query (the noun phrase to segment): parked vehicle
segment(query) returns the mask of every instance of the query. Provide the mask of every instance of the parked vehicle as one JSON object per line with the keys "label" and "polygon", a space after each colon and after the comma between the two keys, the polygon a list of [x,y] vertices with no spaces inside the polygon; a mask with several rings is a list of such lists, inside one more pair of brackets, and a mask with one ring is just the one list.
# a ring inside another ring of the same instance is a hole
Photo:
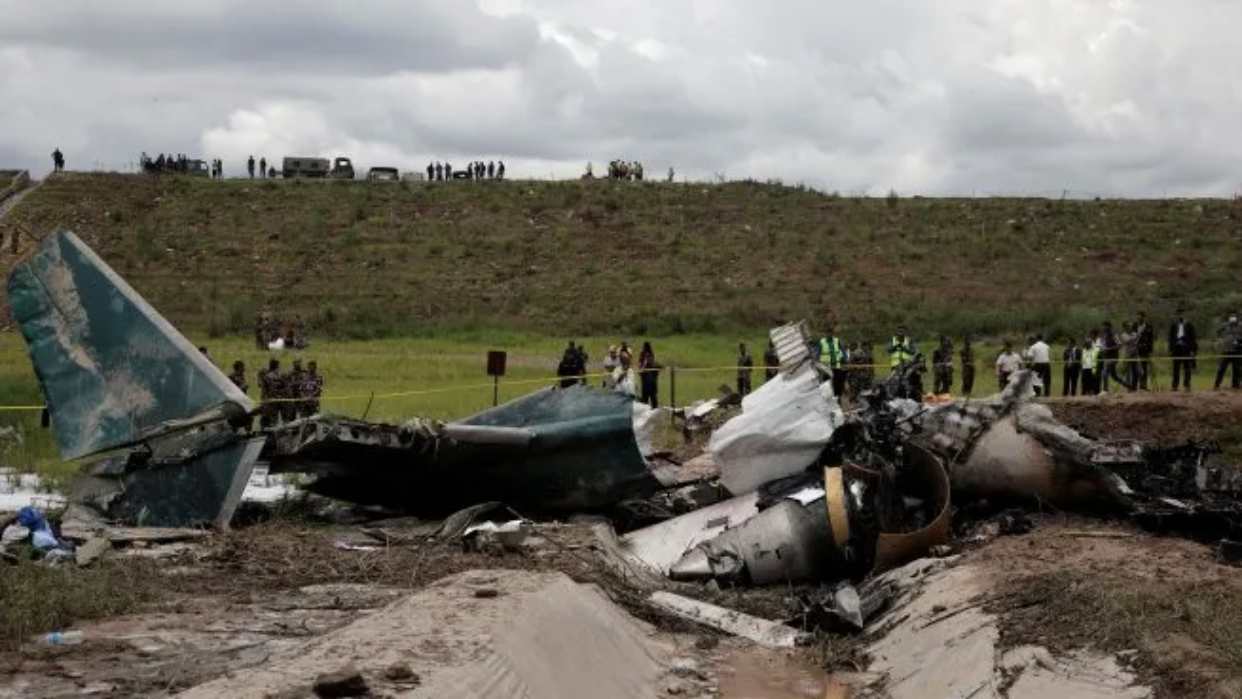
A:
{"label": "parked vehicle", "polygon": [[282,167],[282,175],[286,178],[300,177],[319,178],[328,177],[338,179],[353,179],[355,175],[354,169],[349,158],[345,157],[338,157],[330,162],[327,158],[305,157],[284,157]]}
{"label": "parked vehicle", "polygon": [[371,167],[367,176],[368,181],[387,181],[398,182],[400,178],[398,169],[393,167]]}

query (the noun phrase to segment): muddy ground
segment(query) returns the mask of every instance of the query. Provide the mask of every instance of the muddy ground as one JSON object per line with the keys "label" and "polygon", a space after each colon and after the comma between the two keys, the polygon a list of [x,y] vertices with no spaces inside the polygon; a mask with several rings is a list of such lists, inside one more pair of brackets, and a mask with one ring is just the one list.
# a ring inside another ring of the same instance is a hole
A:
{"label": "muddy ground", "polygon": [[1053,398],[1048,403],[1057,418],[1085,435],[1099,439],[1131,439],[1163,445],[1177,445],[1188,440],[1221,442],[1222,447],[1237,455],[1242,448],[1242,392],[1151,393],[1135,392],[1085,398]]}
{"label": "muddy ground", "polygon": [[[29,642],[0,655],[0,696],[164,696],[266,662],[272,657],[450,575],[476,569],[562,570],[576,581],[597,584],[613,599],[695,660],[696,687],[706,696],[821,697],[832,672],[864,671],[867,662],[851,636],[822,634],[815,646],[794,651],[758,651],[704,628],[664,616],[646,606],[641,595],[596,562],[588,527],[573,525],[543,528],[555,539],[518,553],[463,552],[458,546],[401,544],[368,550],[344,550],[341,543],[363,544],[356,528],[273,521],[232,532],[158,560],[119,554],[107,565],[143,566],[156,592],[134,612],[73,625],[85,635],[82,645],[51,647]],[[1002,618],[1002,639],[1006,647],[1034,643],[1062,652],[1084,648],[1120,654],[1159,697],[1242,696],[1242,574],[1215,561],[1211,547],[1181,539],[1154,537],[1128,525],[1069,515],[1036,515],[1034,531],[963,548],[962,562],[978,564],[991,573],[992,592],[976,602]],[[698,595],[758,613],[779,614],[791,590],[777,589],[760,593],[732,590]]]}
{"label": "muddy ground", "polygon": [[[671,696],[772,697],[782,699],[824,696],[833,676],[866,670],[868,659],[857,636],[821,633],[812,647],[790,651],[760,651],[718,633],[659,613],[644,602],[649,584],[608,565],[590,521],[538,524],[534,544],[517,551],[464,552],[459,542],[428,543],[421,524],[407,519],[383,524],[328,525],[288,514],[187,545],[116,550],[92,569],[69,569],[56,584],[71,585],[86,572],[124,571],[125,613],[102,611],[70,625],[84,635],[81,645],[49,646],[32,640],[33,633],[0,640],[0,696],[165,696],[255,666],[455,573],[483,569],[558,570],[579,582],[595,585],[694,664],[666,688]],[[1212,547],[1180,538],[1152,536],[1128,523],[1061,513],[1035,514],[1032,532],[955,545],[963,564],[978,564],[990,576],[989,592],[975,602],[1001,618],[1001,642],[1007,647],[1034,643],[1062,653],[1086,648],[1118,655],[1158,697],[1242,697],[1242,571],[1217,562]],[[1208,396],[1127,395],[1051,402],[1059,418],[1097,437],[1176,441],[1228,438],[1242,413],[1242,396],[1215,394]],[[678,591],[769,618],[789,617],[798,589],[722,590],[696,586]],[[0,574],[15,583],[36,564],[5,565]],[[363,530],[384,529],[388,540]]]}

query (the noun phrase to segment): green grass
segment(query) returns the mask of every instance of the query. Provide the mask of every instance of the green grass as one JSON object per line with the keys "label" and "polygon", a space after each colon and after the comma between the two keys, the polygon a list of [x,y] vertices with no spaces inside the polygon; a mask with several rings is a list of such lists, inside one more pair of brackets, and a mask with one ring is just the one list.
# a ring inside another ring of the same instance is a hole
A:
{"label": "green grass", "polygon": [[[246,362],[251,398],[258,398],[256,374],[272,355],[278,357],[286,371],[293,358],[316,360],[326,379],[323,411],[396,423],[417,415],[446,420],[464,417],[491,406],[493,398],[492,380],[485,374],[487,350],[500,349],[509,352],[507,376],[500,383],[500,401],[508,401],[552,383],[566,339],[508,331],[474,332],[462,331],[437,337],[359,341],[316,341],[310,350],[277,354],[256,350],[251,339],[237,337],[209,338],[204,334],[190,334],[191,342],[207,346],[214,361],[227,373],[236,359]],[[660,363],[679,367],[676,390],[679,405],[716,395],[719,384],[734,385],[736,371],[706,368],[733,366],[739,339],[753,348],[763,347],[764,336],[683,335],[652,340]],[[59,483],[76,470],[77,465],[59,463],[50,431],[39,427],[40,412],[0,412],[0,425],[16,425],[24,433],[24,445],[6,456],[9,464],[24,470],[36,470]],[[0,332],[0,405],[40,405],[43,400],[20,335]],[[607,347],[621,338],[573,337],[587,346],[595,373]],[[670,371],[663,371],[660,378],[661,400],[670,401]],[[643,338],[626,338],[637,352]],[[755,373],[756,383],[762,378],[761,367]]]}
{"label": "green grass", "polygon": [[993,338],[1009,332],[1081,333],[1104,318],[1121,319],[1145,308],[1160,325],[1180,302],[1190,303],[1203,329],[1227,309],[1242,306],[1234,272],[1242,262],[1242,247],[1237,244],[1242,202],[1222,200],[887,199],[838,197],[803,188],[759,183],[694,184],[515,181],[379,187],[362,182],[211,181],[192,178],[70,174],[52,178],[18,205],[8,219],[41,235],[60,226],[74,229],[179,327],[220,335],[245,334],[259,305],[303,316],[318,335],[359,339],[412,336],[494,327],[552,335],[667,335],[754,332],[791,318],[837,319],[845,336],[881,338],[903,321],[920,337],[970,332]]}
{"label": "green grass", "polygon": [[0,648],[15,650],[33,635],[67,627],[75,622],[113,616],[131,611],[158,594],[160,584],[153,566],[143,561],[104,560],[88,568],[79,568],[72,563],[55,567],[24,558],[16,564],[0,565],[0,621]]}
{"label": "green grass", "polygon": [[[1205,338],[1224,309],[1242,306],[1235,273],[1242,261],[1237,239],[1242,202],[1218,200],[1061,201],[1037,199],[846,198],[797,187],[755,183],[697,184],[526,181],[380,186],[359,182],[212,181],[193,178],[68,173],[51,178],[10,212],[3,225],[17,224],[39,236],[60,227],[72,228],[194,342],[208,345],[221,368],[242,358],[252,379],[267,357],[247,342],[256,310],[267,307],[286,320],[302,316],[317,346],[303,357],[317,359],[327,378],[325,410],[375,419],[458,418],[491,405],[491,390],[482,368],[489,348],[510,351],[510,375],[502,385],[502,401],[526,393],[551,376],[566,339],[585,341],[596,364],[612,341],[654,339],[661,363],[678,366],[677,403],[714,395],[716,385],[734,382],[734,371],[690,371],[733,364],[739,339],[761,357],[767,327],[805,317],[818,329],[831,317],[846,340],[871,339],[878,352],[896,325],[908,324],[927,355],[937,334],[980,336],[978,391],[991,390],[994,349],[1003,337],[1083,335],[1090,326],[1147,309],[1160,330],[1177,302],[1190,302]],[[50,434],[38,427],[38,414],[0,412],[0,424],[20,424],[25,440],[3,456],[9,462],[63,477],[71,467],[56,465]],[[19,336],[0,333],[0,405],[41,403]],[[661,375],[661,397],[669,400],[671,371]],[[1205,360],[1197,384],[1212,368]],[[3,255],[0,272],[15,259]]]}
{"label": "green grass", "polygon": [[[319,340],[312,337],[313,346],[308,351],[275,353],[255,349],[252,339],[234,336],[211,338],[201,332],[188,335],[193,344],[207,346],[212,359],[227,373],[236,359],[246,362],[251,398],[258,399],[256,373],[275,355],[286,371],[293,359],[316,360],[326,380],[323,411],[380,421],[399,422],[415,416],[447,420],[462,418],[492,406],[493,382],[485,375],[486,353],[493,348],[508,351],[508,370],[500,385],[499,399],[505,402],[551,384],[567,338],[500,329],[445,331],[431,337],[372,340]],[[736,345],[745,341],[759,364],[766,339],[762,332],[741,335],[687,334],[662,337],[634,336],[615,337],[589,336],[569,338],[588,347],[592,372],[598,372],[607,347],[625,338],[637,352],[643,340],[651,340],[660,363],[666,367],[659,379],[661,403],[670,404],[673,372],[669,367],[676,367],[676,405],[682,405],[718,395],[718,386],[735,384]],[[44,474],[52,487],[63,485],[79,464],[59,462],[51,432],[39,426],[40,412],[0,412],[0,425],[15,425],[23,435],[22,445],[9,445],[3,456],[7,465]],[[0,405],[41,405],[43,401],[21,337],[14,332],[0,333]],[[977,345],[976,395],[987,395],[997,388],[991,365],[998,350],[994,345]],[[1200,389],[1209,387],[1213,363],[1204,361],[1196,381]],[[1169,368],[1165,362],[1156,362],[1157,380],[1167,387]],[[756,388],[762,380],[762,366],[756,366],[754,377]],[[1060,391],[1060,371],[1054,371],[1055,390]],[[923,343],[922,350],[930,353],[930,343]],[[960,369],[954,378],[960,386]],[[879,351],[877,361],[886,361]]]}

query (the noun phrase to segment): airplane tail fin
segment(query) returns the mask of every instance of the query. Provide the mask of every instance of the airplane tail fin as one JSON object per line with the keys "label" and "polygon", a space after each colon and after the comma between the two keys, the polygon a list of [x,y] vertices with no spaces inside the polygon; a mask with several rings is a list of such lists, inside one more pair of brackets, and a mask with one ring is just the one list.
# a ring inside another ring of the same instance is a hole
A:
{"label": "airplane tail fin", "polygon": [[61,231],[47,237],[29,257],[14,267],[8,279],[8,296],[14,319],[19,324],[50,412],[51,422],[62,457],[72,459],[140,442],[180,424],[225,418],[253,411],[254,405],[225,375],[72,232]]}

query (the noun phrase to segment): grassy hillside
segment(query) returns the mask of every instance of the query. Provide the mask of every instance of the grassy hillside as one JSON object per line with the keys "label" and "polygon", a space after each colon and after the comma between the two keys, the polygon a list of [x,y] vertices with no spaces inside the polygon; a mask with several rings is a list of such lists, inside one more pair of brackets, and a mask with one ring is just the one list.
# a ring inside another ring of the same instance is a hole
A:
{"label": "grassy hillside", "polygon": [[[753,330],[793,317],[836,317],[848,336],[881,335],[903,321],[923,337],[935,333],[1078,332],[1105,317],[1121,318],[1146,307],[1159,321],[1184,301],[1204,323],[1242,302],[1237,273],[1242,267],[1242,203],[1222,200],[1128,201],[1062,201],[1035,199],[848,199],[797,188],[754,183],[696,184],[513,181],[427,185],[353,182],[213,181],[176,177],[69,174],[52,178],[15,208],[8,220],[40,235],[61,225],[75,230],[177,325],[191,332],[239,334],[249,331],[257,305],[301,314],[320,336],[361,337],[495,327],[556,335],[611,334],[646,335]],[[0,265],[12,264],[6,250]]]}

